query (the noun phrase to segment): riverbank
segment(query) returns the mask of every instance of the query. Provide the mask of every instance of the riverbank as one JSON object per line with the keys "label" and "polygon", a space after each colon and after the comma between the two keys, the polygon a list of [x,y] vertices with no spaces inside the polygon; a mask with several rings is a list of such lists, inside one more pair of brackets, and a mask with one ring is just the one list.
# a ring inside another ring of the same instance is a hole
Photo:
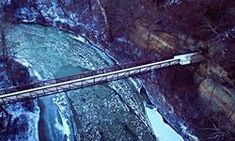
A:
{"label": "riverbank", "polygon": [[[37,105],[37,100],[26,100],[28,101],[14,103],[14,104],[3,105],[3,108],[9,113],[10,119],[8,122],[8,124],[0,135],[1,140],[9,140],[7,139],[18,140],[26,139],[29,140],[38,140],[38,133],[37,135],[38,127],[39,113],[40,111]],[[1,79],[0,84],[1,82],[0,88],[4,88],[26,84],[33,82],[34,77],[30,77],[30,74],[27,67],[13,60],[8,61],[8,66],[7,73],[5,70],[1,71],[2,77],[5,79]],[[0,69],[4,69],[1,66]],[[1,61],[0,64],[2,64]]]}
{"label": "riverbank", "polygon": [[[74,140],[74,136],[78,141],[80,137],[84,140],[99,138],[113,139],[118,138],[143,138],[143,140],[155,140],[155,137],[151,129],[144,113],[142,101],[134,84],[129,79],[112,82],[108,84],[100,85],[68,92],[67,95],[61,94],[49,97],[52,102],[48,102],[55,104],[58,108],[58,110],[50,110],[50,108],[45,109],[45,105],[50,106],[47,102],[39,107],[44,108],[41,112],[41,118],[40,125],[44,125],[39,130],[45,129],[39,138],[45,138],[46,135],[50,135],[56,138],[61,138]],[[29,69],[42,80],[45,79],[52,79],[56,77],[61,77],[77,73],[81,71],[102,68],[110,65],[111,60],[106,54],[92,46],[81,42],[71,38],[70,34],[66,33],[55,28],[48,27],[44,27],[37,25],[25,25],[21,24],[9,27],[7,37],[9,45],[15,44],[14,49],[16,53],[16,59],[23,64],[28,64]],[[70,98],[70,102],[66,101],[66,97]],[[58,115],[59,112],[60,117],[57,118],[53,115]],[[71,111],[70,105],[72,105],[74,110]],[[19,32],[22,36],[18,37]],[[75,136],[72,134],[76,131]],[[77,117],[73,116],[75,115],[80,115]],[[41,120],[47,120],[46,122]],[[46,139],[52,139],[47,137]]]}
{"label": "riverbank", "polygon": [[[204,129],[213,128],[216,124],[220,134],[216,136],[218,140],[228,140],[232,134],[234,134],[233,127],[235,119],[234,96],[234,78],[233,68],[234,52],[232,39],[234,39],[234,20],[234,2],[230,1],[225,2],[213,1],[200,1],[195,0],[191,3],[162,1],[163,2],[149,1],[142,0],[138,1],[132,0],[127,2],[124,0],[99,0],[77,3],[65,0],[44,2],[40,0],[35,1],[22,1],[18,2],[8,1],[4,1],[0,3],[1,17],[9,22],[16,21],[41,24],[65,29],[86,36],[96,44],[100,44],[105,50],[117,58],[119,63],[125,63],[152,57],[158,59],[166,58],[176,53],[185,53],[185,51],[202,50],[207,57],[208,61],[198,66],[194,66],[181,68],[167,69],[149,74],[144,75],[143,83],[148,92],[148,96],[153,105],[159,108],[160,112],[170,124],[182,134],[186,134],[185,139],[191,138],[189,134],[195,133],[202,140],[211,139],[214,135],[214,131]],[[204,41],[205,45],[200,41],[196,41],[195,38]],[[189,11],[189,13],[181,12],[182,10]],[[182,122],[175,122],[180,118]],[[211,24],[208,25],[205,19]],[[187,127],[194,128],[189,130]],[[161,56],[158,52],[162,52]],[[223,134],[226,133],[226,138]]]}

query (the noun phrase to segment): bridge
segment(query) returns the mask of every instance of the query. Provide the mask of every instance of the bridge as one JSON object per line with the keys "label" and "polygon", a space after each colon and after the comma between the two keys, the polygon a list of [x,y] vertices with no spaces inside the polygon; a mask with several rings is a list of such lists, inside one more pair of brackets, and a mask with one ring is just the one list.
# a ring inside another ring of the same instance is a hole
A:
{"label": "bridge", "polygon": [[174,58],[156,62],[152,62],[155,60],[127,64],[121,65],[115,65],[109,68],[102,69],[78,74],[62,78],[43,81],[23,86],[18,87],[14,87],[0,90],[0,105],[2,105],[19,101],[28,99],[32,99],[44,96],[46,96],[75,89],[81,88],[98,84],[100,84],[111,81],[125,78],[139,74],[146,73],[150,71],[175,65],[185,65],[200,62],[203,58],[200,53],[196,52],[192,53],[174,56]]}

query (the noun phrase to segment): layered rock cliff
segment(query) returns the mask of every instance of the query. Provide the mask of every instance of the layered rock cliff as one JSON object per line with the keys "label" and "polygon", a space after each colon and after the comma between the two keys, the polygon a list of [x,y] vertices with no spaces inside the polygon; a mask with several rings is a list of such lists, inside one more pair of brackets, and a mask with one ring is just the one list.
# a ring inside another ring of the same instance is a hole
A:
{"label": "layered rock cliff", "polygon": [[[235,76],[234,69],[234,31],[234,3],[228,0],[222,1],[193,1],[188,2],[180,1],[146,1],[142,0],[134,1],[118,0],[120,1],[98,0],[81,1],[67,0],[27,0],[15,2],[7,1],[2,1],[1,9],[4,14],[0,16],[11,22],[15,21],[39,23],[46,25],[53,25],[77,33],[82,33],[88,37],[94,42],[105,45],[105,49],[111,52],[116,57],[119,62],[126,62],[151,57],[160,59],[169,57],[175,54],[196,51],[202,51],[205,56],[206,60],[201,64],[185,67],[175,67],[144,75],[143,80],[145,87],[148,91],[147,95],[150,100],[159,110],[168,122],[178,131],[187,136],[186,138],[195,139],[190,133],[194,133],[202,140],[232,140],[232,135],[234,132],[235,118],[234,80]],[[185,124],[180,124],[174,120],[180,117]],[[192,131],[185,131],[184,126],[192,127]]]}

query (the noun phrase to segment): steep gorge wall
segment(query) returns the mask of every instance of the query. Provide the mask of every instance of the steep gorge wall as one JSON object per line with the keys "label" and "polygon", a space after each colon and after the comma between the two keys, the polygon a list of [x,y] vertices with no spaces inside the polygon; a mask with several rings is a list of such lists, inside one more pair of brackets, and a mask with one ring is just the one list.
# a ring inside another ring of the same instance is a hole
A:
{"label": "steep gorge wall", "polygon": [[[235,90],[233,86],[233,81],[230,75],[223,67],[207,58],[203,63],[198,66],[194,66],[186,68],[181,68],[188,71],[165,71],[166,75],[158,80],[167,82],[169,80],[168,85],[176,85],[171,87],[163,84],[163,87],[168,87],[170,90],[165,90],[166,95],[168,102],[174,105],[175,109],[185,117],[188,122],[193,122],[192,119],[197,119],[199,120],[202,116],[206,117],[207,116],[213,120],[221,130],[228,129],[232,132],[234,132],[235,118]],[[143,25],[138,25],[130,32],[129,36],[130,40],[135,43],[142,47],[147,48],[153,49],[156,53],[161,54],[161,56],[188,52],[193,51],[200,51],[207,48],[207,45],[201,41],[197,41],[192,38],[188,37],[184,34],[178,35],[172,35],[165,33],[161,33],[155,34],[146,29]],[[219,115],[223,120],[215,117],[215,115]],[[155,82],[154,79],[151,83],[157,84],[160,82]],[[179,74],[181,73],[185,73],[185,75]],[[204,122],[199,126],[203,126]],[[153,98],[152,101],[156,101]],[[176,96],[169,96],[174,95]],[[200,108],[199,103],[201,106]]]}
{"label": "steep gorge wall", "polygon": [[[158,16],[153,14],[154,6],[151,1],[145,1],[141,0],[135,1],[118,0],[120,1],[100,0],[79,1],[69,0],[40,0],[20,1],[12,3],[8,0],[1,2],[1,9],[8,21],[10,16],[16,21],[39,23],[47,25],[51,25],[75,32],[84,34],[94,42],[108,45],[106,46],[116,57],[120,61],[143,59],[147,56],[156,55],[160,58],[168,57],[174,54],[201,50],[201,48],[208,49],[206,41],[202,42],[195,39],[198,35],[184,33],[187,26],[187,18],[178,23],[168,23],[168,19],[180,17],[178,14],[171,16],[166,20],[163,19],[168,15],[160,12]],[[187,121],[192,122],[201,118],[201,113],[203,110],[205,118],[210,113],[221,112],[231,121],[235,121],[234,116],[234,91],[233,87],[226,87],[231,85],[232,81],[229,74],[226,76],[222,75],[227,73],[225,68],[224,71],[215,71],[220,69],[212,67],[210,60],[208,65],[195,66],[184,68],[186,72],[177,67],[175,71],[167,69],[159,75],[153,74],[157,76],[146,75],[153,80],[145,84],[155,87],[159,87],[164,95],[162,99],[165,99],[173,105],[176,111],[180,113]],[[180,88],[172,86],[176,81],[185,86]],[[212,105],[203,107],[198,106],[203,100],[205,105],[207,103],[212,103]],[[221,75],[226,79],[222,82],[217,82]],[[170,111],[163,111],[167,116],[171,116]],[[232,125],[227,121],[226,127],[221,127],[225,129]],[[153,101],[157,100],[153,93],[148,97],[154,97]],[[211,57],[218,53],[221,54],[219,48]],[[201,72],[208,69],[213,71],[206,71],[201,77]],[[173,25],[177,26],[177,30],[173,29]],[[185,85],[189,80],[191,85]],[[216,85],[216,90],[210,89]],[[156,5],[164,5],[159,3],[155,3]],[[172,2],[165,6],[171,6]],[[158,9],[164,9],[164,6],[162,6]],[[185,113],[187,106],[189,110]],[[155,78],[161,82],[156,82]],[[206,37],[207,34],[201,34]],[[178,76],[177,73],[183,73]],[[161,107],[161,104],[155,106]],[[209,49],[213,50],[213,46]],[[196,108],[203,108],[199,110]],[[146,54],[142,53],[143,50]],[[212,90],[214,94],[212,96]],[[191,80],[186,79],[187,77]],[[213,58],[208,59],[213,60]]]}
{"label": "steep gorge wall", "polygon": [[1,17],[10,23],[19,21],[29,23],[39,23],[45,25],[49,25],[58,27],[78,33],[83,33],[94,41],[99,42],[105,41],[107,37],[106,16],[104,15],[103,8],[99,0],[90,0],[89,2],[85,1],[63,0],[22,0],[18,1],[6,1],[0,4],[1,13]]}

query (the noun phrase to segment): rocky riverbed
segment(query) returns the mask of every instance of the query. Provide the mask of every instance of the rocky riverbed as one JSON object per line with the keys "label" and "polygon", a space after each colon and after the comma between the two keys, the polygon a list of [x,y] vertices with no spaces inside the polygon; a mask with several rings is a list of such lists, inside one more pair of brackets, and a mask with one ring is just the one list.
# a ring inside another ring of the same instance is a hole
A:
{"label": "rocky riverbed", "polygon": [[[9,127],[7,127],[7,131],[1,134],[1,139],[24,140],[110,140],[114,139],[129,140],[135,139],[144,140],[157,140],[145,113],[145,109],[142,98],[137,89],[142,85],[135,80],[130,79],[111,82],[107,84],[99,85],[77,90],[73,90],[68,92],[32,101],[28,101],[5,106],[3,107],[13,116]],[[66,33],[53,28],[34,25],[12,25],[6,28],[7,33],[6,38],[7,46],[11,46],[15,53],[14,60],[25,66],[18,69],[23,72],[29,71],[30,75],[20,75],[25,77],[25,81],[30,76],[36,77],[33,81],[56,78],[75,74],[87,70],[92,70],[105,67],[114,63],[104,52],[90,45],[77,40],[76,36],[71,34]],[[133,80],[137,85],[133,85]],[[11,125],[16,125],[14,129]],[[28,68],[23,71],[22,68]],[[18,79],[22,82],[24,79]],[[25,130],[19,130],[20,127]],[[34,104],[29,105],[29,102]],[[13,74],[17,72],[12,71]]]}
{"label": "rocky riverbed", "polygon": [[[169,57],[176,53],[183,53],[186,51],[194,51],[203,48],[208,47],[208,43],[204,46],[202,42],[194,40],[191,36],[177,33],[170,34],[163,32],[148,32],[152,28],[159,31],[150,25],[153,18],[146,19],[151,15],[151,11],[155,9],[152,5],[148,10],[142,10],[147,6],[151,5],[151,2],[140,1],[136,2],[116,1],[97,0],[86,2],[77,3],[69,0],[58,0],[43,1],[39,0],[31,1],[22,1],[14,2],[6,0],[1,2],[0,8],[2,12],[1,17],[9,22],[16,22],[39,23],[45,25],[55,26],[61,28],[86,36],[93,42],[100,45],[105,51],[110,53],[121,63],[151,57],[160,59]],[[202,64],[189,67],[168,69],[144,75],[143,83],[147,91],[148,98],[151,102],[160,112],[164,116],[165,120],[187,139],[195,139],[194,133],[198,136],[200,140],[211,140],[215,137],[220,140],[224,140],[229,139],[234,132],[234,88],[232,79],[233,73],[231,67],[225,69],[219,65],[209,57],[217,54],[221,56],[224,51],[215,51],[219,46],[214,46],[209,49],[208,60]],[[222,35],[224,40],[232,34],[234,30],[232,29]],[[169,7],[176,2],[169,2],[164,3]],[[231,6],[227,6],[231,15],[233,15]],[[160,21],[155,24],[161,25],[165,21]],[[141,15],[147,15],[142,18],[138,19]],[[168,26],[164,31],[169,31]],[[175,84],[180,84],[180,86],[174,85]],[[232,59],[232,55],[228,55]],[[151,39],[149,43],[149,36]],[[137,20],[131,21],[137,18]]]}

